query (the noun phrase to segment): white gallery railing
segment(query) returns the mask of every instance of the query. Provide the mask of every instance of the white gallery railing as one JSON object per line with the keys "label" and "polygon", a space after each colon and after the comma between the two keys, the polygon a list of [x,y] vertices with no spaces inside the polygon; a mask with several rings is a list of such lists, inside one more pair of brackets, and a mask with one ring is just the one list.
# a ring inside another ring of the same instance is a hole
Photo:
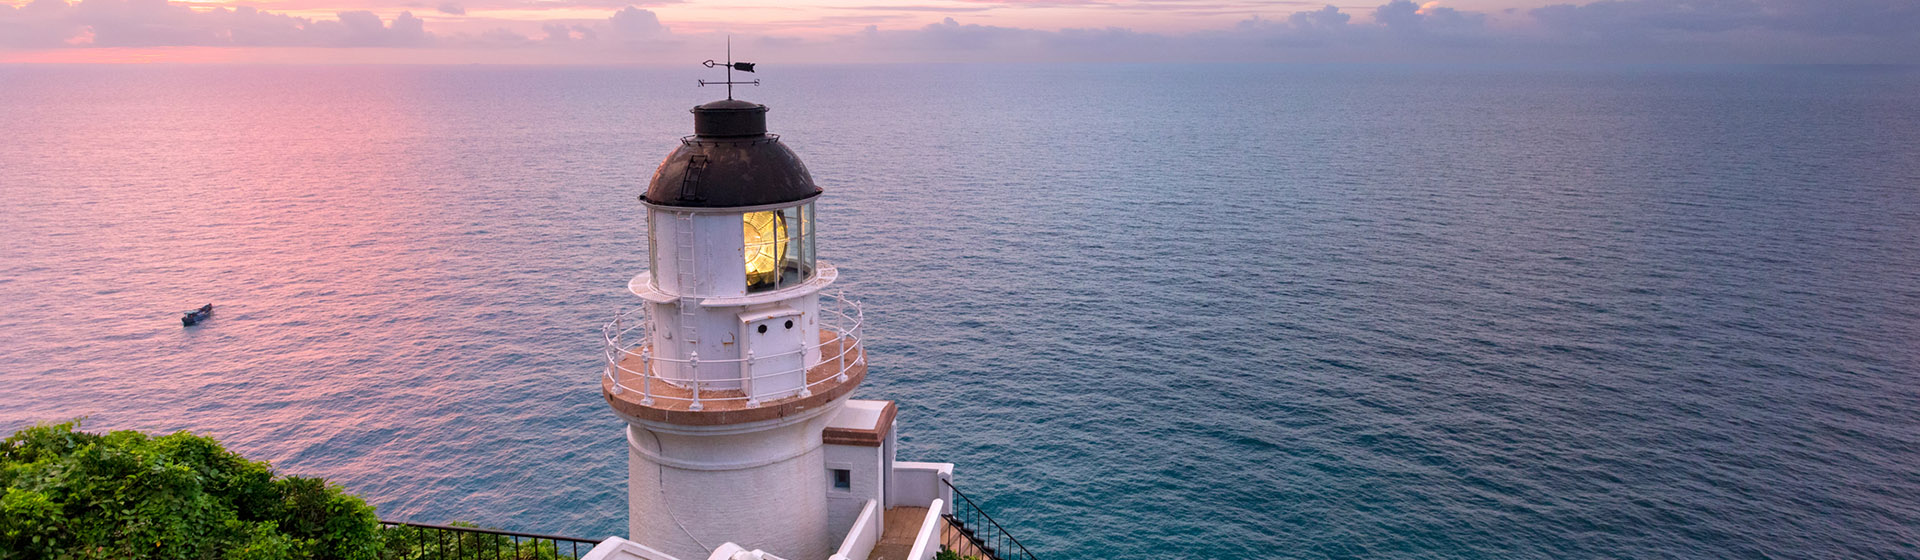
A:
{"label": "white gallery railing", "polygon": [[[863,317],[859,304],[835,295],[821,294],[820,299],[820,332],[830,334],[794,350],[760,357],[750,352],[745,357],[721,359],[703,359],[695,352],[684,358],[658,356],[648,344],[647,326],[651,324],[646,305],[618,313],[603,327],[604,351],[607,366],[604,373],[615,395],[637,392],[641,405],[654,406],[657,400],[687,403],[687,410],[700,411],[710,404],[739,402],[748,408],[757,407],[762,401],[790,396],[810,396],[816,387],[846,381],[848,372],[866,363],[860,340]],[[795,391],[792,387],[773,394],[754,394],[757,381],[774,379],[791,380],[797,376],[802,381]],[[725,366],[753,374],[723,379],[699,380],[699,368]],[[799,368],[754,373],[756,362],[789,357],[799,354],[800,359],[784,361],[800,364]],[[685,374],[674,378],[662,376],[660,370],[664,365]],[[819,355],[819,362],[807,364],[807,355]]]}

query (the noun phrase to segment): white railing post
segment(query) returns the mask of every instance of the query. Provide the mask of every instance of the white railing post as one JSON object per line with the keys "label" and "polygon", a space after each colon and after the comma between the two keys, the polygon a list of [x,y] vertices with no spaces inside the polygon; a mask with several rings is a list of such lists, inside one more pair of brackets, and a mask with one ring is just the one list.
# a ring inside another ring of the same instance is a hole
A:
{"label": "white railing post", "polygon": [[700,400],[700,379],[698,373],[699,358],[697,351],[691,353],[687,362],[690,372],[690,382],[692,386],[692,402],[688,409],[692,411],[699,411],[704,408]]}
{"label": "white railing post", "polygon": [[650,361],[650,348],[643,346],[640,354],[642,370],[641,374],[643,382],[643,397],[640,403],[644,406],[649,406],[653,404],[653,401],[650,388],[650,383],[652,375],[652,369]]}
{"label": "white railing post", "polygon": [[744,362],[746,370],[745,382],[744,387],[747,398],[746,403],[746,407],[751,408],[756,408],[761,404],[758,399],[756,390],[757,378],[754,365],[756,360],[755,352],[749,348]]}
{"label": "white railing post", "polygon": [[837,381],[842,382],[847,381],[847,374],[846,355],[848,351],[848,344],[849,340],[846,333],[841,333],[838,337],[838,345],[837,350],[838,354],[835,359],[837,366]]}

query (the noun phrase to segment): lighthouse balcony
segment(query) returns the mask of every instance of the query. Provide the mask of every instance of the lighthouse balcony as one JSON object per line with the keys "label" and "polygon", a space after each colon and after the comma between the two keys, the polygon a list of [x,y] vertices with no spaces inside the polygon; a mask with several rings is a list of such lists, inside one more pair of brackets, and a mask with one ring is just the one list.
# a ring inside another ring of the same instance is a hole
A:
{"label": "lighthouse balcony", "polygon": [[849,392],[865,378],[867,362],[861,343],[862,312],[858,304],[835,295],[820,295],[818,340],[786,352],[730,358],[668,357],[654,350],[647,328],[654,324],[645,305],[618,314],[603,328],[605,367],[602,378],[603,393],[610,405],[625,416],[643,420],[696,425],[730,424],[782,417],[829,403]]}

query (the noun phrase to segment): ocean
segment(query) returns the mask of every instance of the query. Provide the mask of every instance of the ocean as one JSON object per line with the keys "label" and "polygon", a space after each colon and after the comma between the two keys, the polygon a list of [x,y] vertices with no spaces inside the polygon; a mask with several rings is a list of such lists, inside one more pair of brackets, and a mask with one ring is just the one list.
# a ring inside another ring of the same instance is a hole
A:
{"label": "ocean", "polygon": [[[1059,65],[763,66],[738,97],[770,105],[769,124],[806,162],[827,193],[819,206],[819,253],[842,272],[836,289],[865,305],[871,374],[855,397],[898,400],[901,459],[956,462],[955,482],[1042,558],[1918,558],[1920,543],[1920,67],[1705,66]],[[385,518],[597,537],[624,533],[626,460],[621,425],[599,396],[600,324],[639,301],[623,288],[648,263],[639,191],[691,122],[688,107],[723,96],[690,64],[668,68],[433,66],[0,66],[0,430],[84,417],[86,429],[193,430],[292,474],[324,476],[369,499]],[[209,323],[183,330],[179,311],[215,303]]]}

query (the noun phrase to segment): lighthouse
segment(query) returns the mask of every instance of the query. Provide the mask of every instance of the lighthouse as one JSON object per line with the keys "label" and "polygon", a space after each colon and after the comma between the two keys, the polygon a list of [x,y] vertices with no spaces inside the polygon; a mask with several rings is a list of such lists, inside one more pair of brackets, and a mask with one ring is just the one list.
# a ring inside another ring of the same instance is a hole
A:
{"label": "lighthouse", "polygon": [[[634,303],[605,326],[601,394],[624,422],[628,461],[628,536],[608,538],[582,560],[932,560],[942,549],[991,560],[1037,559],[953,485],[953,463],[897,461],[896,407],[892,401],[854,399],[851,395],[869,373],[859,305],[832,292],[839,271],[820,255],[817,232],[832,218],[817,214],[816,203],[826,194],[797,155],[767,129],[767,106],[735,99],[729,98],[692,107],[693,134],[683,137],[657,168],[638,202],[644,216],[650,262],[626,283]],[[726,68],[752,72],[753,64],[727,61]]]}
{"label": "lighthouse", "polygon": [[[853,490],[853,469],[828,469],[827,431],[867,372],[857,305],[825,294],[837,278],[836,268],[816,255],[816,201],[824,194],[798,156],[766,129],[767,106],[729,98],[693,107],[693,129],[658,167],[640,200],[645,213],[650,264],[627,285],[642,304],[608,326],[608,364],[601,388],[612,410],[625,420],[629,459],[629,539],[683,560],[706,558],[727,543],[795,559],[830,557],[842,540],[832,514],[834,490]],[[868,481],[874,499],[884,495],[884,475]],[[891,436],[891,403],[886,403],[886,435]],[[891,463],[891,445],[874,445],[876,460],[884,446]]]}

